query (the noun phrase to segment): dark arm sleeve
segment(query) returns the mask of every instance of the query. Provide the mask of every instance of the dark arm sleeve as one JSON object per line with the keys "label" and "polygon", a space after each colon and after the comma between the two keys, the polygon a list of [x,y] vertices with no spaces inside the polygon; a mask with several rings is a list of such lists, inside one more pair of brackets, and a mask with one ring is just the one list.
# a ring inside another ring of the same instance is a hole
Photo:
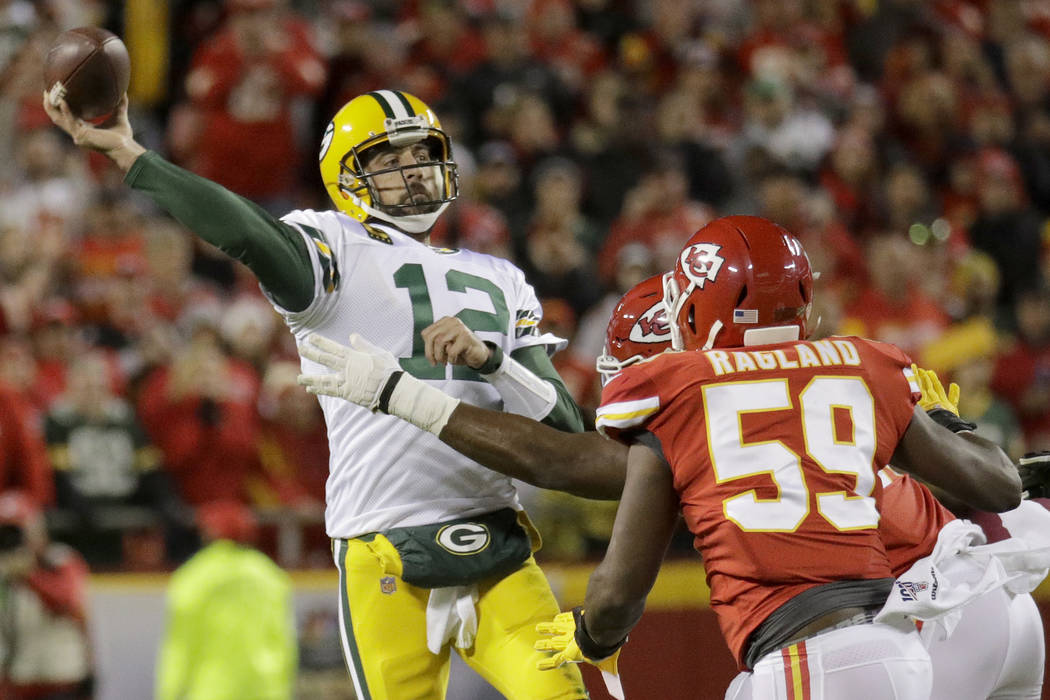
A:
{"label": "dark arm sleeve", "polygon": [[296,229],[274,218],[259,206],[213,182],[168,162],[153,152],[146,152],[135,161],[125,177],[125,183],[146,194],[181,223],[203,239],[246,265],[276,302],[289,311],[301,311],[307,308],[313,299],[314,277],[306,244]]}
{"label": "dark arm sleeve", "polygon": [[511,357],[542,379],[553,385],[557,394],[556,403],[549,413],[540,422],[567,432],[581,432],[585,429],[581,412],[551,361],[544,346],[532,346],[519,348],[511,353]]}

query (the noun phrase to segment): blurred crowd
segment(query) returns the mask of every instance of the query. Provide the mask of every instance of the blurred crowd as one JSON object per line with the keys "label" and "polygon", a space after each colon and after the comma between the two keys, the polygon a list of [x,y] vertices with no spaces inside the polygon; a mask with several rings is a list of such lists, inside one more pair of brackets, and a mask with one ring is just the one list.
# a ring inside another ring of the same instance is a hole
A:
{"label": "blurred crowd", "polygon": [[[633,283],[670,267],[684,239],[714,216],[757,213],[788,227],[804,241],[817,271],[818,335],[856,334],[896,343],[919,362],[962,386],[962,412],[1013,455],[1050,446],[1050,5],[1038,0],[155,0],[0,0],[0,489],[22,489],[51,511],[51,528],[98,567],[163,568],[192,552],[196,508],[230,496],[252,506],[271,530],[269,547],[284,565],[328,565],[321,523],[327,462],[325,431],[316,401],[296,386],[297,363],[292,338],[263,298],[250,274],[133,195],[103,158],[81,152],[51,126],[40,106],[43,54],[58,31],[89,23],[122,35],[132,56],[131,117],[141,141],[181,165],[221,183],[279,215],[293,208],[329,208],[313,159],[326,122],[349,97],[381,87],[408,90],[433,106],[453,140],[463,195],[440,220],[432,241],[508,257],[522,267],[543,302],[546,328],[572,341],[554,360],[580,404],[593,411],[600,393],[594,366],[613,305]],[[599,551],[613,511],[553,495],[531,495],[552,555],[583,556]]]}

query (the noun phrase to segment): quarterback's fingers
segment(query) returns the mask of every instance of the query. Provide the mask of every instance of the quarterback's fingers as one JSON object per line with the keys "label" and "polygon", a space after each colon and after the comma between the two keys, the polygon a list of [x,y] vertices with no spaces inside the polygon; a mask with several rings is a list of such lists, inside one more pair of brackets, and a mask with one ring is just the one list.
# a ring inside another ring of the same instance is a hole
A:
{"label": "quarterback's fingers", "polygon": [[445,346],[445,351],[447,362],[454,364],[463,364],[466,357],[467,353],[471,346],[470,339],[460,336],[453,340]]}
{"label": "quarterback's fingers", "polygon": [[52,103],[50,96],[47,90],[43,90],[43,106],[48,116],[56,123],[60,123],[62,115],[56,104]]}
{"label": "quarterback's fingers", "polygon": [[424,342],[424,355],[430,364],[434,365],[438,364],[440,346],[437,337],[437,332],[433,331],[433,326],[431,326],[421,332],[421,336]]}
{"label": "quarterback's fingers", "polygon": [[949,385],[948,394],[948,400],[953,406],[958,407],[959,400],[960,396],[960,388],[958,384],[953,382]]}

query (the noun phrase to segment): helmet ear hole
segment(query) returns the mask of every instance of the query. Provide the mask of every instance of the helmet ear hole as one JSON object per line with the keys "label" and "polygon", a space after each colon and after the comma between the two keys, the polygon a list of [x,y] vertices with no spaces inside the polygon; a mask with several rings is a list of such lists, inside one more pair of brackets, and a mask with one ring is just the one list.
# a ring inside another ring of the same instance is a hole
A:
{"label": "helmet ear hole", "polygon": [[809,303],[810,301],[809,295],[802,281],[799,281],[799,289],[800,295],[804,303]]}
{"label": "helmet ear hole", "polygon": [[738,307],[742,306],[744,302],[747,297],[748,291],[747,285],[745,283],[742,287],[735,305]]}
{"label": "helmet ear hole", "polygon": [[687,320],[688,325],[692,333],[695,335],[697,331],[696,326],[695,312],[696,308],[695,304],[690,304],[688,311]]}

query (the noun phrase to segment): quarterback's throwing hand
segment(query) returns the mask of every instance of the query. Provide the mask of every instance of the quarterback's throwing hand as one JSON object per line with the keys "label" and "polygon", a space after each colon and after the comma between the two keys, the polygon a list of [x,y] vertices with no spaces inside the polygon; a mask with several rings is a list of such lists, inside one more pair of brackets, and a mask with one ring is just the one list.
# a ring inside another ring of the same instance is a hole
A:
{"label": "quarterback's throwing hand", "polygon": [[401,368],[390,352],[376,346],[356,334],[350,335],[348,347],[316,333],[308,336],[298,350],[304,357],[333,371],[323,374],[299,374],[298,383],[311,393],[341,398],[375,411],[379,403],[380,396],[391,375]]}

